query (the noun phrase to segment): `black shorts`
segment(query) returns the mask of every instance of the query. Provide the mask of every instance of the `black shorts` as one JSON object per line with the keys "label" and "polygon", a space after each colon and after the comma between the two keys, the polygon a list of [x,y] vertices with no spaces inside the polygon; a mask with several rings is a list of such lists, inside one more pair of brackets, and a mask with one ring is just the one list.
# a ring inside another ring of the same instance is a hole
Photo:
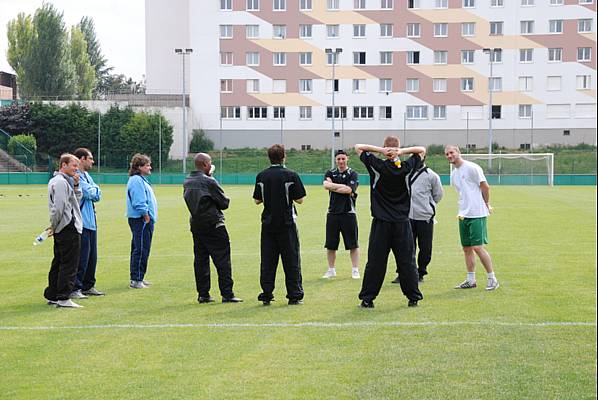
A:
{"label": "black shorts", "polygon": [[345,214],[331,214],[327,214],[326,229],[326,239],[325,248],[332,250],[337,250],[339,245],[340,239],[339,233],[342,233],[344,245],[346,250],[358,248],[358,228],[356,214],[351,213]]}

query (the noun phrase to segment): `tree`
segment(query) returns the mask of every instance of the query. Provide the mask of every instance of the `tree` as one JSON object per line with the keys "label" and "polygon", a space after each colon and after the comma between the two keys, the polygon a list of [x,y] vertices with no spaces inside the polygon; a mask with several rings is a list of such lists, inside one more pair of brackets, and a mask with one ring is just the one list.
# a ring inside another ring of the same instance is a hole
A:
{"label": "tree", "polygon": [[87,43],[87,52],[92,67],[94,68],[96,80],[96,86],[94,89],[94,94],[105,93],[105,88],[108,82],[113,67],[108,67],[108,62],[102,53],[101,48],[96,36],[95,25],[92,18],[86,16],[83,17],[78,25],[84,36]]}
{"label": "tree", "polygon": [[77,85],[76,92],[79,98],[87,100],[91,98],[93,89],[96,87],[96,76],[95,71],[91,64],[87,50],[87,43],[84,35],[78,26],[73,26],[71,30],[70,45],[71,43],[71,57],[77,76]]}
{"label": "tree", "polygon": [[208,137],[202,129],[194,129],[192,132],[192,139],[190,145],[190,152],[192,153],[207,152],[213,150],[214,146],[214,142]]}
{"label": "tree", "polygon": [[123,74],[111,74],[102,82],[101,93],[105,95],[112,94],[141,94],[145,93],[145,86],[144,82],[135,82],[132,78],[128,78]]}
{"label": "tree", "polygon": [[30,48],[34,35],[34,31],[33,22],[31,16],[19,13],[16,18],[8,22],[7,27],[7,37],[8,41],[7,60],[9,64],[17,74],[17,80],[22,92],[29,90],[28,86],[30,83],[27,79],[24,66],[27,52]]}
{"label": "tree", "polygon": [[128,123],[122,127],[121,131],[124,147],[130,158],[134,153],[143,153],[148,155],[153,159],[157,161],[159,156],[159,138],[161,129],[162,147],[162,159],[166,160],[173,141],[172,135],[173,129],[166,119],[160,114],[151,114],[142,112],[134,115]]}

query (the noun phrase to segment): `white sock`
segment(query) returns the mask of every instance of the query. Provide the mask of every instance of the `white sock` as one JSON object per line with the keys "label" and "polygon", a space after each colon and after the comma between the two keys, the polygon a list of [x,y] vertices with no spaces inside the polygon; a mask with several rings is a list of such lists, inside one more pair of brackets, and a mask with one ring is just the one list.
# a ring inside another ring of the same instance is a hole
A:
{"label": "white sock", "polygon": [[356,270],[360,269],[356,266],[351,267],[354,269],[352,270]]}
{"label": "white sock", "polygon": [[333,266],[334,267],[329,267],[328,270],[332,272],[335,272],[335,267]]}
{"label": "white sock", "polygon": [[491,273],[487,273],[488,279],[491,280],[489,279],[493,280],[496,280],[495,273],[493,272],[489,272]]}
{"label": "white sock", "polygon": [[467,272],[467,281],[471,283],[476,282],[475,273],[476,272]]}

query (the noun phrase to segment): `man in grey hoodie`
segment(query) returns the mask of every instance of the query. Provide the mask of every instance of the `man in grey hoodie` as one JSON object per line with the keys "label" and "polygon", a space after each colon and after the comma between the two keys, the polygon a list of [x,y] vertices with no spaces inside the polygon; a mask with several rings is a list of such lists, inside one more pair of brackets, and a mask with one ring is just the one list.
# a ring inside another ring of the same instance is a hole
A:
{"label": "man in grey hoodie", "polygon": [[78,308],[82,307],[71,300],[70,295],[74,287],[80,253],[80,241],[82,229],[82,218],[79,206],[82,193],[79,187],[79,176],[76,172],[79,166],[79,161],[73,154],[63,154],[60,159],[60,169],[48,183],[48,204],[51,224],[50,233],[54,238],[54,255],[48,277],[48,286],[44,292],[44,297],[48,300],[48,304],[63,307]]}

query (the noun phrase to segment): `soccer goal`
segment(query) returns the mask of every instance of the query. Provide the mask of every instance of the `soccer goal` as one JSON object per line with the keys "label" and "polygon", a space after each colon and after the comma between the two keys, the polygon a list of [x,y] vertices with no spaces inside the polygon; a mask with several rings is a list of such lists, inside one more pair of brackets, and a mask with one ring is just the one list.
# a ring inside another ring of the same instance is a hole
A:
{"label": "soccer goal", "polygon": [[[505,154],[497,153],[495,154],[462,154],[462,158],[476,163],[481,166],[490,184],[517,185],[548,185],[553,186],[554,182],[554,153],[523,153]],[[451,163],[451,174],[454,166]]]}

